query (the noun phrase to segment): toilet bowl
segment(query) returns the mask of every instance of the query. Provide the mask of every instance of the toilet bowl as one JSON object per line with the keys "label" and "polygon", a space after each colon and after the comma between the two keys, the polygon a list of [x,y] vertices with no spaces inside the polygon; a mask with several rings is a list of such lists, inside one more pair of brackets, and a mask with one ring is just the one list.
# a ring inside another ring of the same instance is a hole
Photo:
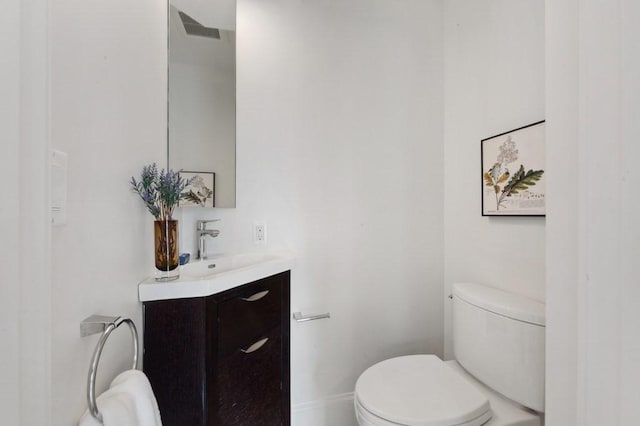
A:
{"label": "toilet bowl", "polygon": [[477,284],[455,284],[453,294],[453,337],[455,361],[443,361],[435,355],[411,355],[389,359],[374,365],[363,372],[357,381],[354,394],[354,406],[358,425],[364,426],[541,426],[544,407],[544,304],[527,298]]}
{"label": "toilet bowl", "polygon": [[357,381],[354,397],[357,416],[365,421],[359,424],[376,426],[383,425],[447,426],[479,426],[486,422],[491,416],[490,406],[487,398],[444,364],[440,359],[433,355],[415,355],[390,359],[377,364],[363,373]]}
{"label": "toilet bowl", "polygon": [[[366,371],[357,381],[354,402],[357,421],[360,426],[397,426],[401,425],[432,426],[540,426],[542,423],[540,415],[508,399],[484,385],[468,373],[455,361],[442,361],[434,355],[417,355],[390,359],[375,365]],[[425,378],[439,367],[445,368],[441,378],[452,379],[441,382],[442,386],[433,377]],[[413,368],[423,367],[427,368],[420,374],[415,374]],[[393,402],[385,400],[386,395],[395,395]],[[381,389],[377,388],[377,383],[384,383]],[[429,405],[438,405],[434,411]],[[437,403],[435,398],[430,393],[437,395]]]}

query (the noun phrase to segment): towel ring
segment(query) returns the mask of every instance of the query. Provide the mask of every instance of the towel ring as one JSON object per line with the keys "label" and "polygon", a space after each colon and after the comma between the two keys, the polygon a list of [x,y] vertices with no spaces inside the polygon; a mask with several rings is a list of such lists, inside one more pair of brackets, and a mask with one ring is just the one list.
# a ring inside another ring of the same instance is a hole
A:
{"label": "towel ring", "polygon": [[94,315],[82,321],[81,326],[81,336],[83,337],[101,332],[102,333],[95,348],[90,366],[87,384],[87,400],[90,414],[101,423],[103,423],[103,418],[97,407],[96,400],[95,389],[96,373],[101,354],[105,343],[110,334],[124,322],[129,326],[133,342],[133,346],[134,352],[132,369],[137,369],[138,359],[138,336],[136,327],[133,321],[129,318],[117,317],[111,317]]}

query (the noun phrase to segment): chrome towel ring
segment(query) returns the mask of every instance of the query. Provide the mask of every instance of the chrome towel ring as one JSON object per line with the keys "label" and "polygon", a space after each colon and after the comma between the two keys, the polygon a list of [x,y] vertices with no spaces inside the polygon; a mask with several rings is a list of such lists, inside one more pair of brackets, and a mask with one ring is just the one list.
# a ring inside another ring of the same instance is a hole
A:
{"label": "chrome towel ring", "polygon": [[127,323],[130,329],[134,347],[133,362],[132,369],[137,369],[139,347],[137,330],[133,321],[129,318],[92,315],[81,322],[80,328],[82,337],[102,332],[94,351],[90,366],[87,384],[87,400],[90,414],[101,423],[103,423],[102,415],[97,408],[95,390],[96,373],[101,354],[105,343],[110,334],[123,323]]}

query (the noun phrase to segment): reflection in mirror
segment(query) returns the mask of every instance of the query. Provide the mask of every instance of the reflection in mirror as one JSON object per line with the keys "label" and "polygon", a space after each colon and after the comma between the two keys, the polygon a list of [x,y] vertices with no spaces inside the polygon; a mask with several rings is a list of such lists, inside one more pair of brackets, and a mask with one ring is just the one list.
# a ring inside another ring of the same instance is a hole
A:
{"label": "reflection in mirror", "polygon": [[236,126],[235,41],[236,0],[170,0],[169,11],[168,157],[170,169],[210,174],[215,172],[214,207],[235,207]]}

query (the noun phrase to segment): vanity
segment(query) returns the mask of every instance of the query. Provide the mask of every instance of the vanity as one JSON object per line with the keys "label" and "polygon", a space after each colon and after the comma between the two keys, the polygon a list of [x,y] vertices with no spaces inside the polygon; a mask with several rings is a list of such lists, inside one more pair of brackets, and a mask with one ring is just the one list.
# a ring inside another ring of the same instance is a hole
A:
{"label": "vanity", "polygon": [[290,425],[290,272],[294,261],[292,257],[271,255],[240,256],[213,258],[187,265],[178,281],[161,283],[149,279],[139,285],[139,299],[143,302],[144,336],[143,368],[150,381],[160,409],[163,426],[260,425]]}

